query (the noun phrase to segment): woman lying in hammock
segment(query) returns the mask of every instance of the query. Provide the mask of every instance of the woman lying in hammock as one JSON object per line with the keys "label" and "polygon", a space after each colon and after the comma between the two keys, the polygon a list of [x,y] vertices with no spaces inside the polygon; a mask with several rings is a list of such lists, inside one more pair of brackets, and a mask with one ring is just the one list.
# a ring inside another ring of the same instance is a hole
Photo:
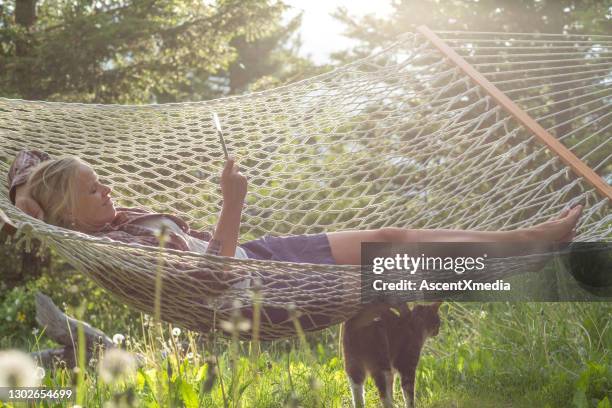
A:
{"label": "woman lying in hammock", "polygon": [[23,211],[48,223],[93,235],[129,243],[158,246],[158,234],[163,225],[169,232],[166,248],[235,257],[319,264],[342,264],[357,265],[361,263],[361,242],[518,242],[529,241],[552,242],[570,242],[574,236],[574,230],[582,210],[581,205],[563,211],[552,220],[527,228],[510,231],[476,231],[441,229],[386,228],[357,231],[347,231],[280,237],[268,236],[238,245],[240,219],[247,188],[247,180],[231,157],[227,162],[221,176],[223,205],[214,234],[193,230],[177,215],[153,213],[140,208],[116,208],[111,197],[111,188],[101,183],[93,169],[78,158],[51,159],[46,153],[31,150],[18,153],[9,173],[10,200]]}

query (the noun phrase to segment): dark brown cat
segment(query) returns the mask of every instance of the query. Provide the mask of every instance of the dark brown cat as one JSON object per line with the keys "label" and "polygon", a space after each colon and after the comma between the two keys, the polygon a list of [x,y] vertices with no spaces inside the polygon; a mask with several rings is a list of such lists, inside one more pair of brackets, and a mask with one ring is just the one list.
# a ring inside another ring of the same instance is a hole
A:
{"label": "dark brown cat", "polygon": [[427,338],[438,335],[440,324],[438,312],[441,302],[437,302],[429,305],[417,305],[411,310],[405,303],[401,308],[379,307],[374,310],[366,311],[344,323],[341,331],[345,368],[351,387],[354,407],[360,408],[365,406],[364,382],[368,373],[372,376],[380,395],[384,408],[393,407],[393,368],[400,374],[404,400],[407,408],[414,408],[414,387],[416,370],[422,348]]}

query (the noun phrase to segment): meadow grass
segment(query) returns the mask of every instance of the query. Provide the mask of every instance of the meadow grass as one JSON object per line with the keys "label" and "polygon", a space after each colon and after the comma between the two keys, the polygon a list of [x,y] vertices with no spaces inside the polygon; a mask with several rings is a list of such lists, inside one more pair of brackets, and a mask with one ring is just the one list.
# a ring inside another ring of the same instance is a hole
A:
{"label": "meadow grass", "polygon": [[[260,408],[285,407],[350,407],[351,399],[340,350],[338,326],[308,335],[302,331],[294,309],[288,308],[298,333],[297,337],[273,342],[258,342],[259,293],[255,286],[253,293],[255,316],[253,325],[237,315],[229,321],[217,323],[231,336],[223,337],[214,332],[205,336],[160,322],[160,273],[156,277],[156,298],[153,316],[141,315],[140,322],[121,337],[119,347],[126,353],[98,354],[86,362],[83,329],[78,329],[78,369],[71,369],[61,366],[46,371],[42,384],[48,388],[71,387],[77,392],[74,401],[56,403],[42,402],[32,405],[38,407],[188,407]],[[612,394],[612,303],[564,303],[508,302],[474,303],[445,302],[440,310],[442,325],[439,335],[427,341],[417,371],[416,398],[418,407],[542,407],[611,408]],[[2,342],[2,348],[12,347],[39,351],[42,343],[49,345],[42,334],[33,334],[29,345]],[[379,407],[378,393],[369,379],[366,385],[366,406]],[[81,319],[86,319],[85,302],[67,313]],[[403,406],[399,382],[396,378],[395,395],[397,406]],[[251,331],[252,342],[239,340],[240,331]],[[163,262],[163,249],[157,263],[159,271]],[[19,406],[0,402],[0,408]]]}
{"label": "meadow grass", "polygon": [[[438,336],[428,341],[417,372],[417,399],[420,407],[608,407],[612,396],[612,364],[610,357],[612,334],[610,318],[611,306],[607,303],[446,303],[441,310],[443,325]],[[96,368],[99,358],[94,359],[84,370],[75,372],[66,368],[47,371],[43,384],[49,387],[75,387],[81,407],[139,406],[143,407],[350,407],[350,396],[339,349],[337,328],[270,343],[257,343],[217,337],[204,341],[196,333],[180,331],[169,325],[156,323],[153,318],[143,316],[141,334],[128,334],[122,347],[139,358],[139,367],[131,375],[108,382],[103,382]],[[367,406],[378,406],[378,397],[372,382],[367,381]],[[77,402],[54,404],[41,403],[36,405],[70,407]],[[396,403],[402,407],[400,388],[396,381]]]}

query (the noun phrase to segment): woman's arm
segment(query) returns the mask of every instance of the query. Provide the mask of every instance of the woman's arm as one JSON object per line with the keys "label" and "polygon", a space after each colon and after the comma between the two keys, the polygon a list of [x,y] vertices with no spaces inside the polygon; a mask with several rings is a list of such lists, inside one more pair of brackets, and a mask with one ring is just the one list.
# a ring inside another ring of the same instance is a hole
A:
{"label": "woman's arm", "polygon": [[8,179],[9,196],[12,203],[15,204],[18,197],[29,195],[26,184],[32,169],[41,162],[51,159],[47,153],[35,150],[23,150],[18,153],[9,170]]}
{"label": "woman's arm", "polygon": [[234,165],[234,158],[230,157],[227,161],[221,177],[221,186],[223,197],[223,205],[215,231],[207,249],[207,253],[217,254],[223,256],[227,256],[234,257],[239,235],[241,214],[245,197],[247,190],[247,178],[238,171],[238,167]]}
{"label": "woman's arm", "polygon": [[207,253],[217,254],[217,255],[234,257],[235,255],[239,234],[242,205],[236,208],[235,207],[224,204],[220,214],[219,219],[212,238],[207,249]]}
{"label": "woman's arm", "polygon": [[50,159],[49,155],[43,152],[34,150],[25,150],[18,153],[9,170],[8,179],[9,196],[12,203],[18,208],[27,214],[38,219],[43,219],[44,213],[39,204],[31,197],[27,181],[33,168],[40,163]]}

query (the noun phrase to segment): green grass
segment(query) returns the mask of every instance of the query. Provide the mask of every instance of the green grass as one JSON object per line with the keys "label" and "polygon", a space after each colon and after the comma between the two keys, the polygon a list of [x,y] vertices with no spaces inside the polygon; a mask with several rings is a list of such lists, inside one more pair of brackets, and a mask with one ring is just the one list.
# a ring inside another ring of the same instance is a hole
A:
{"label": "green grass", "polygon": [[[482,304],[448,303],[441,309],[443,325],[438,336],[428,342],[420,362],[417,379],[417,397],[420,407],[608,407],[612,396],[612,363],[609,350],[612,344],[611,307],[610,303],[494,303]],[[130,379],[113,384],[105,384],[98,375],[94,365],[86,370],[81,390],[82,407],[99,407],[132,391],[137,401],[132,406],[147,407],[185,406],[190,407],[283,407],[287,406],[320,407],[350,407],[350,395],[338,347],[337,328],[300,338],[263,344],[256,354],[250,342],[222,339],[200,342],[195,333],[185,332],[172,337],[171,327],[143,323],[143,335],[128,336],[127,350],[143,356],[142,364]],[[50,387],[76,386],[78,376],[63,367],[45,375],[44,384]],[[378,406],[377,393],[372,383],[367,381],[367,406]],[[218,374],[208,390],[211,361],[218,362]],[[402,407],[400,388],[396,382],[396,403]],[[179,340],[189,342],[186,351],[178,347]],[[73,404],[57,404],[69,407]]]}
{"label": "green grass", "polygon": [[[42,334],[33,332],[33,293],[40,288],[69,303],[63,306],[69,314],[90,322],[110,334],[124,332],[126,340],[122,347],[140,359],[140,366],[127,378],[110,383],[105,382],[97,372],[101,355],[87,364],[80,356],[82,370],[75,371],[61,367],[47,371],[43,383],[49,388],[74,387],[78,400],[52,405],[43,402],[35,406],[70,407],[77,401],[84,407],[136,406],[141,407],[349,407],[351,400],[340,351],[337,327],[291,339],[259,344],[238,340],[237,332],[232,340],[210,335],[207,339],[191,331],[172,335],[173,327],[156,323],[155,316],[140,316],[113,302],[98,288],[74,275],[65,276],[53,273],[54,281],[44,277],[4,293],[0,306],[5,320],[0,327],[10,332],[0,339],[0,348],[16,348],[34,351],[54,345]],[[439,335],[426,343],[417,372],[416,396],[419,407],[542,407],[609,408],[612,400],[612,303],[459,303],[446,302],[440,310],[443,323]],[[369,379],[366,388],[367,406],[379,406],[377,391]],[[68,282],[75,282],[70,287],[85,287],[90,299],[83,302],[82,292],[62,289]],[[396,380],[395,393],[397,406],[403,406],[399,384]],[[131,400],[131,404],[118,404],[120,399]]]}

